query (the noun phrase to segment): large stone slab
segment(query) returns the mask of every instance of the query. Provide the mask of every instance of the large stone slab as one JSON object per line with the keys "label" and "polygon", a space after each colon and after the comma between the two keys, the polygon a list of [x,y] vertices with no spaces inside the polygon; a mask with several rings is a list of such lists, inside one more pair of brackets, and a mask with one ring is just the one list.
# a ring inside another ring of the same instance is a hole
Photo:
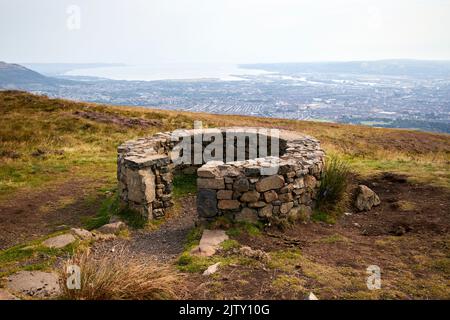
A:
{"label": "large stone slab", "polygon": [[42,246],[43,245],[49,248],[54,248],[56,249],[63,248],[72,243],[76,241],[76,238],[71,234],[61,234],[63,235],[56,236],[48,239],[42,242]]}
{"label": "large stone slab", "polygon": [[128,191],[128,199],[136,203],[144,204],[145,203],[152,203],[155,199],[155,176],[152,171],[148,169],[136,170],[127,169],[126,180]]}
{"label": "large stone slab", "polygon": [[197,181],[197,185],[198,189],[225,189],[225,185],[224,180],[223,178],[210,178],[212,179],[204,178],[198,178]]}
{"label": "large stone slab", "polygon": [[199,189],[197,195],[197,212],[200,217],[209,218],[216,216],[218,211],[217,206],[217,194],[215,190],[205,189]]}
{"label": "large stone slab", "polygon": [[11,292],[40,298],[53,297],[60,293],[59,278],[57,274],[49,272],[35,271],[21,271],[8,277],[7,282],[7,289]]}
{"label": "large stone slab", "polygon": [[202,237],[198,246],[194,248],[191,252],[192,254],[202,256],[210,256],[214,255],[218,248],[220,244],[224,241],[229,239],[224,230],[211,230],[205,229],[203,232]]}

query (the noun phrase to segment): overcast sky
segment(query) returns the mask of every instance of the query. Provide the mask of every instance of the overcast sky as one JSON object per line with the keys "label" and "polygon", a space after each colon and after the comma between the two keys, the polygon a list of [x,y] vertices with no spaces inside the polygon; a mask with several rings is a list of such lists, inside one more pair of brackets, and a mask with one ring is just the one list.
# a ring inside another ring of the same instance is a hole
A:
{"label": "overcast sky", "polygon": [[180,62],[229,62],[233,63],[256,62],[282,62],[381,59],[390,58],[450,59],[450,0],[205,0],[0,0],[0,61],[15,62],[119,62],[135,64],[150,64]]}

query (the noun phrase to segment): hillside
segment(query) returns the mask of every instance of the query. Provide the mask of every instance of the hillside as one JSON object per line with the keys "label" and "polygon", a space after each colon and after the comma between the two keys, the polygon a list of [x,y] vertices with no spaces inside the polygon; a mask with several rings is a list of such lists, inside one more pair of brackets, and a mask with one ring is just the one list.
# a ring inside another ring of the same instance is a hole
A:
{"label": "hillside", "polygon": [[[26,246],[67,228],[95,226],[96,218],[108,217],[113,207],[116,185],[116,147],[125,140],[179,128],[191,128],[195,120],[201,120],[205,126],[259,126],[283,128],[312,135],[320,140],[326,153],[347,161],[352,171],[352,186],[362,183],[372,186],[382,200],[382,206],[369,213],[337,217],[334,221],[318,218],[317,222],[296,226],[281,234],[276,230],[269,231],[232,229],[229,246],[224,253],[210,260],[181,261],[187,244],[198,240],[194,226],[195,209],[191,186],[178,184],[176,209],[172,218],[137,231],[133,230],[113,241],[93,245],[94,252],[110,252],[111,248],[131,245],[132,251],[186,273],[187,298],[278,298],[299,299],[311,290],[321,298],[450,298],[447,281],[449,274],[449,251],[448,240],[450,200],[450,135],[405,130],[383,129],[352,125],[237,116],[229,116],[83,103],[45,97],[17,91],[0,91],[0,250],[0,259],[0,276],[20,270],[48,270],[65,251],[43,251],[39,248],[23,250]],[[239,259],[231,252],[237,243],[266,251],[272,259],[269,264]],[[365,287],[365,269],[368,265],[382,263],[384,287],[379,291],[368,291]],[[206,281],[201,274],[205,266],[220,261],[224,268],[215,278]],[[398,236],[398,230],[405,230]]]}
{"label": "hillside", "polygon": [[36,72],[17,64],[11,64],[3,62],[0,62],[0,86],[6,88],[10,88],[19,87],[23,85],[29,86],[32,85],[50,85],[54,82],[52,79],[42,75],[40,73]]}

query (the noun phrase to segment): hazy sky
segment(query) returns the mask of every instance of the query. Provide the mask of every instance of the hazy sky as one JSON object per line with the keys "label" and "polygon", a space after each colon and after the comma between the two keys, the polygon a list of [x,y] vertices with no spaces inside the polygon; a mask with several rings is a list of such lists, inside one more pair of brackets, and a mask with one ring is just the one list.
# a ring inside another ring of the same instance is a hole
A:
{"label": "hazy sky", "polygon": [[149,64],[177,62],[271,62],[400,58],[435,59],[450,59],[450,0],[206,0],[0,0],[0,61],[15,62],[104,62],[145,63]]}

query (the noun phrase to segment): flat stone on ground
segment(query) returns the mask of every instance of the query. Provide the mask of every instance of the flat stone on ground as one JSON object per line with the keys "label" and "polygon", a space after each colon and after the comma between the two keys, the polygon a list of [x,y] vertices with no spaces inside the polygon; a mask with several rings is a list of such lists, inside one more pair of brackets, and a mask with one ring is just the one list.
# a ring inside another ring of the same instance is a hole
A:
{"label": "flat stone on ground", "polygon": [[60,294],[59,279],[57,274],[49,272],[35,271],[21,271],[8,277],[7,285],[7,289],[14,293],[24,294],[33,297],[38,297],[42,298],[47,297],[51,297]]}
{"label": "flat stone on ground", "polygon": [[41,243],[45,246],[49,248],[57,248],[55,249],[63,248],[72,243],[76,241],[76,238],[71,234],[64,234],[50,238]]}
{"label": "flat stone on ground", "polygon": [[216,251],[219,245],[224,241],[229,239],[224,230],[212,230],[204,229],[199,245],[190,252],[195,255],[206,256],[212,256]]}

